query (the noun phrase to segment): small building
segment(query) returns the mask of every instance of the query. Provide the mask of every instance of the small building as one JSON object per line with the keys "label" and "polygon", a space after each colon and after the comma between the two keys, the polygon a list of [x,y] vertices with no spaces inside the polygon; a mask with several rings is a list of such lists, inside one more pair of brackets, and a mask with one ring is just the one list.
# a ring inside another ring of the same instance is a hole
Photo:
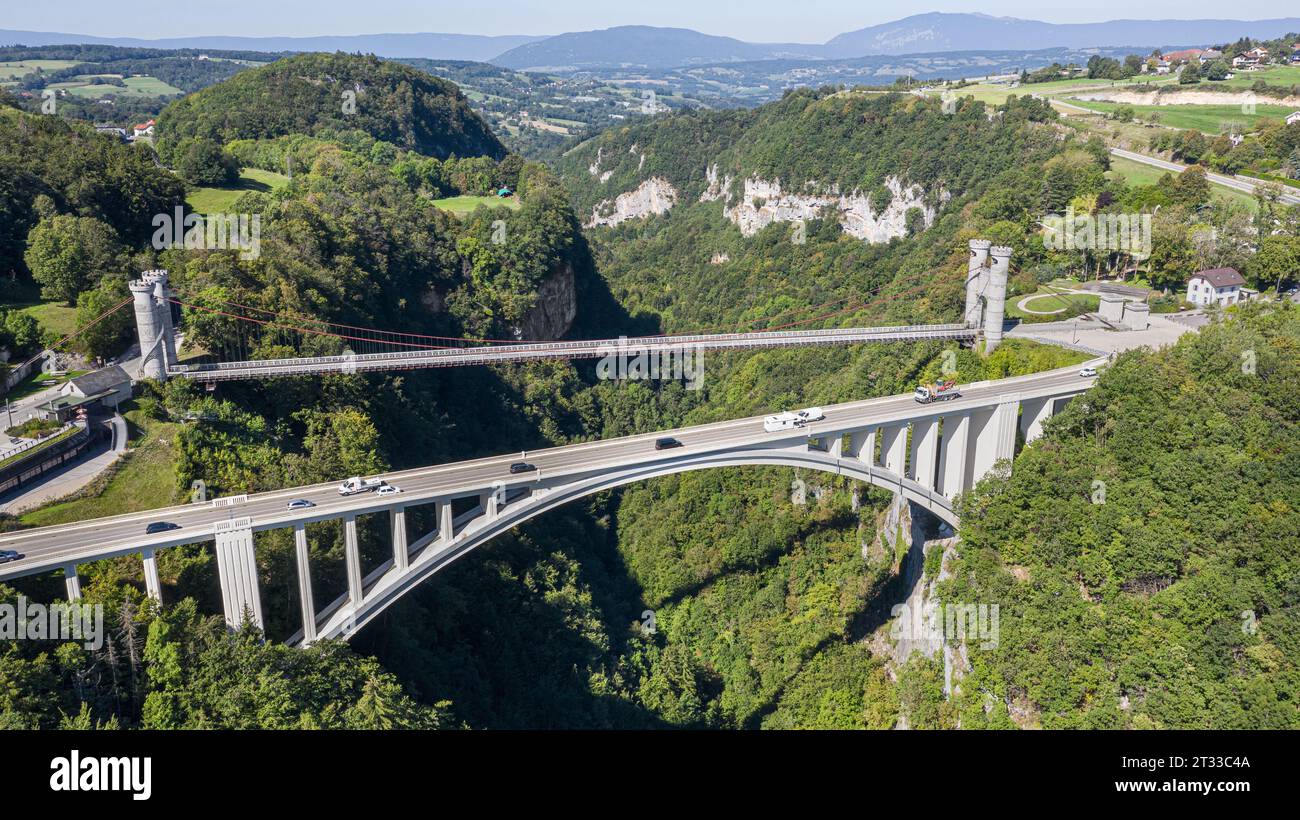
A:
{"label": "small building", "polygon": [[134,137],[153,136],[155,129],[155,121],[151,119],[146,122],[133,126],[132,132]]}
{"label": "small building", "polygon": [[1201,52],[1198,59],[1202,65],[1207,64],[1214,61],[1223,59],[1224,55],[1222,51],[1215,49],[1208,49],[1202,52]]}
{"label": "small building", "polygon": [[57,397],[38,406],[37,410],[44,417],[61,421],[67,421],[76,416],[79,410],[84,409],[89,413],[99,409],[114,409],[123,401],[130,399],[132,395],[131,379],[120,365],[114,365],[70,379],[60,389]]}
{"label": "small building", "polygon": [[1241,274],[1232,268],[1217,268],[1198,272],[1191,277],[1188,283],[1186,301],[1202,306],[1214,304],[1226,306],[1238,303],[1241,299],[1240,292],[1245,283]]}
{"label": "small building", "polygon": [[125,129],[108,125],[96,125],[95,130],[97,133],[116,138],[122,141],[127,141],[127,134]]}
{"label": "small building", "polygon": [[1202,49],[1194,48],[1166,53],[1162,55],[1165,60],[1171,63],[1180,63],[1187,62],[1193,59],[1199,59],[1204,53]]}
{"label": "small building", "polygon": [[1288,115],[1285,119],[1286,125],[1291,125],[1300,122],[1300,111],[1295,111]]}

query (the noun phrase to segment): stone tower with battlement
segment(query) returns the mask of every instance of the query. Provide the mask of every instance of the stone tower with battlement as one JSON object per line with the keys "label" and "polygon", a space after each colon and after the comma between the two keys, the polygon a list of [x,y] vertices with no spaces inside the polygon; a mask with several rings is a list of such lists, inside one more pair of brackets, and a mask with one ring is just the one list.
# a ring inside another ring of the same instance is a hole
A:
{"label": "stone tower with battlement", "polygon": [[134,300],[134,309],[141,355],[141,361],[138,377],[166,381],[168,366],[176,363],[176,351],[168,285],[168,272],[164,270],[144,271],[139,279],[131,281],[128,285]]}
{"label": "stone tower with battlement", "polygon": [[978,328],[982,326],[986,353],[994,350],[1001,344],[1010,258],[1012,251],[1008,246],[993,246],[989,240],[974,239],[969,242],[970,254],[968,265],[964,319],[967,325]]}

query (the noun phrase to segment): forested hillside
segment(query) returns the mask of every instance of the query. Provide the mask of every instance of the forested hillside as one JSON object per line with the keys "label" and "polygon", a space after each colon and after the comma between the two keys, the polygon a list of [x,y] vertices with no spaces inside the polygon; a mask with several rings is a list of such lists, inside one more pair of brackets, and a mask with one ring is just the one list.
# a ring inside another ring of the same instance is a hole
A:
{"label": "forested hillside", "polygon": [[1264,305],[1183,338],[1176,347],[1156,353],[1136,352],[1121,357],[1090,392],[1049,423],[1047,437],[1021,454],[1010,477],[990,478],[962,506],[962,542],[940,587],[945,600],[1000,602],[1001,643],[994,651],[970,651],[973,670],[959,684],[960,693],[942,713],[942,725],[1065,728],[1297,728],[1300,724],[1300,562],[1294,548],[1300,533],[1300,310],[1291,305]]}
{"label": "forested hillside", "polygon": [[158,119],[160,152],[166,159],[180,142],[193,137],[223,142],[244,138],[268,138],[291,134],[358,131],[400,147],[443,159],[450,156],[503,158],[505,150],[455,85],[408,67],[374,58],[334,54],[304,54],[240,73],[226,81],[189,96],[168,107]]}

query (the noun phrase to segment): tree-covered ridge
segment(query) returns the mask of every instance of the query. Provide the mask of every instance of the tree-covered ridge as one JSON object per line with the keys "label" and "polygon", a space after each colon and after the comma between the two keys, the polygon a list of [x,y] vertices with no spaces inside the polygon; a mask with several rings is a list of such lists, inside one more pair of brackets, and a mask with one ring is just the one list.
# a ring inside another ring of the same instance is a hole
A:
{"label": "tree-covered ridge", "polygon": [[996,651],[968,650],[973,670],[965,676],[944,720],[964,727],[999,726],[1177,728],[1300,728],[1300,563],[1294,548],[1300,535],[1300,310],[1285,304],[1240,308],[1241,315],[1186,336],[1172,349],[1121,355],[1092,390],[1047,424],[1047,436],[1018,456],[1012,476],[988,478],[962,505],[962,541],[940,593],[949,602],[1000,604],[1001,635]]}
{"label": "tree-covered ridge", "polygon": [[943,103],[913,95],[827,88],[791,90],[780,100],[753,110],[717,112],[690,111],[607,132],[567,153],[557,167],[572,192],[578,213],[588,212],[598,202],[634,187],[655,175],[671,182],[688,202],[696,200],[710,187],[710,170],[720,182],[730,178],[736,196],[744,179],[779,180],[787,192],[821,193],[836,187],[845,194],[857,191],[871,196],[878,209],[889,202],[884,182],[892,176],[920,186],[937,202],[941,191],[959,195],[1015,164],[1047,155],[1051,150],[1041,131],[1025,127],[1026,122],[1055,119],[1055,114],[1045,102],[1017,97],[996,111],[970,99],[946,111]]}
{"label": "tree-covered ridge", "polygon": [[89,127],[67,123],[57,118],[33,115],[0,104],[0,273],[11,279],[27,271],[23,259],[28,232],[45,216],[61,213],[95,220],[104,225],[114,241],[135,246],[152,232],[151,220],[155,214],[168,213],[183,201],[184,185],[179,180],[156,165],[151,154],[94,133]]}
{"label": "tree-covered ridge", "polygon": [[454,84],[408,67],[369,56],[337,54],[304,54],[240,73],[226,81],[180,100],[166,108],[158,121],[159,149],[165,159],[186,139],[195,138],[223,142],[298,134],[312,135],[321,130],[358,130],[403,148],[439,158],[485,156],[500,159],[507,152]]}

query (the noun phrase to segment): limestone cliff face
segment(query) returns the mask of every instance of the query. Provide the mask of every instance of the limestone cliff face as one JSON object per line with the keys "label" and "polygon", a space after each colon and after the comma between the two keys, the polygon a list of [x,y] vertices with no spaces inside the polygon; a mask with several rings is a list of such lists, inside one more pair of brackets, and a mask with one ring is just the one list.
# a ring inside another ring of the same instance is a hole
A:
{"label": "limestone cliff face", "polygon": [[[892,196],[888,205],[881,207],[858,191],[842,195],[833,185],[827,193],[786,191],[778,180],[770,181],[752,177],[744,181],[743,192],[737,204],[724,206],[724,216],[738,226],[744,236],[751,236],[773,222],[792,222],[819,218],[828,207],[837,215],[842,230],[855,237],[875,244],[906,236],[906,221],[908,210],[919,208],[926,228],[934,222],[935,208],[926,204],[923,189],[918,185],[905,185],[898,177],[889,177],[885,183]],[[719,179],[716,170],[710,168],[709,187],[702,196],[701,200],[720,199],[730,203],[730,178]]]}
{"label": "limestone cliff face", "polygon": [[575,276],[572,264],[566,261],[555,269],[539,288],[535,304],[527,311],[517,327],[511,327],[513,335],[520,340],[545,341],[557,339],[567,333],[576,317],[577,311]]}
{"label": "limestone cliff face", "polygon": [[678,192],[669,182],[661,177],[651,177],[643,182],[635,189],[619,195],[612,201],[604,200],[595,207],[589,220],[583,226],[592,227],[599,225],[617,225],[625,220],[666,213],[675,205],[678,199]]}

